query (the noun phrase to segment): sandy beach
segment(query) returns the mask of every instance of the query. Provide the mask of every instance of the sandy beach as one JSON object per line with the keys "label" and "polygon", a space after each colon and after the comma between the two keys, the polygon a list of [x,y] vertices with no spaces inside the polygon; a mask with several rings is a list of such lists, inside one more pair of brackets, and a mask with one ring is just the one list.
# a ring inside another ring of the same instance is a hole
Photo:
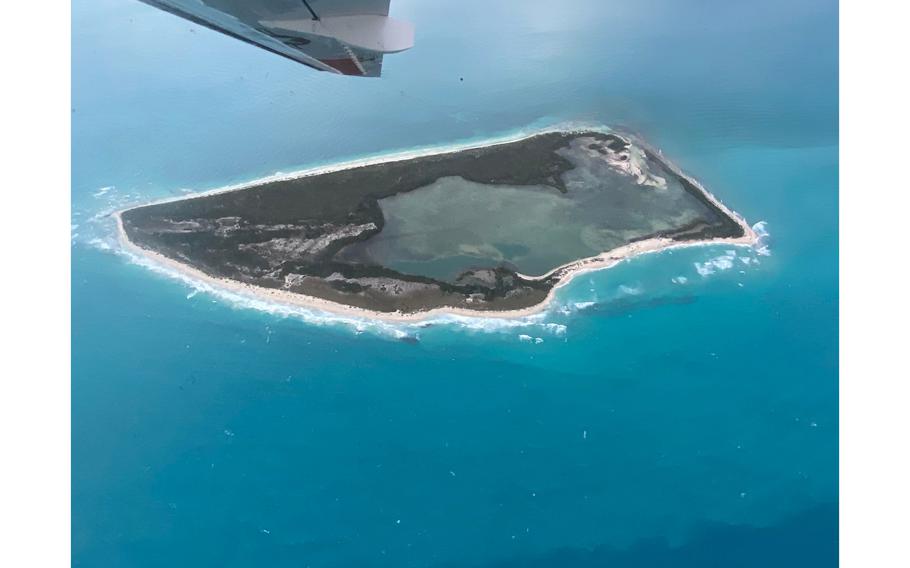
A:
{"label": "sandy beach", "polygon": [[115,215],[120,244],[127,250],[193,280],[205,283],[213,287],[253,297],[273,303],[308,308],[342,316],[369,318],[389,322],[420,322],[436,316],[453,315],[487,318],[520,318],[544,312],[551,304],[557,290],[579,275],[612,267],[627,259],[671,249],[712,245],[752,246],[757,238],[750,226],[745,236],[734,239],[718,239],[699,241],[681,242],[663,238],[644,240],[609,251],[597,256],[579,260],[556,269],[549,274],[561,272],[559,283],[552,288],[543,302],[525,309],[505,311],[473,310],[458,308],[441,308],[413,313],[371,311],[318,298],[284,291],[246,284],[233,280],[213,277],[195,268],[134,244],[128,238],[123,228],[119,211]]}
{"label": "sandy beach", "polygon": [[[617,134],[629,138],[629,133],[619,133],[606,127],[580,124],[570,124],[543,128],[528,132],[523,131],[487,139],[439,146],[429,146],[384,154],[371,155],[330,164],[309,167],[287,173],[280,172],[251,180],[181,196],[176,196],[134,206],[137,207],[202,198],[213,195],[238,191],[272,182],[292,180],[366,166],[410,160],[416,158],[458,153],[467,150],[490,147],[523,141],[546,133],[567,133],[598,132],[606,134]],[[637,142],[639,137],[632,136]]]}

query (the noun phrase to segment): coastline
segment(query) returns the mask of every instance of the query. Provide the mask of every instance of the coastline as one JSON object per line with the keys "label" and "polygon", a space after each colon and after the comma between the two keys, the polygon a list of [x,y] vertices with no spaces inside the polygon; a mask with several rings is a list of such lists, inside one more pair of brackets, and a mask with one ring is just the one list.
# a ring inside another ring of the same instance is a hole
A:
{"label": "coastline", "polygon": [[[123,248],[152,262],[170,269],[192,280],[202,282],[215,288],[253,297],[269,303],[312,309],[340,316],[357,317],[396,323],[418,323],[437,316],[450,315],[477,318],[515,319],[542,313],[551,306],[557,290],[579,275],[598,270],[605,270],[633,257],[678,248],[717,245],[749,247],[757,242],[758,236],[742,216],[732,210],[695,180],[634,134],[620,133],[605,127],[552,127],[517,135],[490,139],[487,143],[475,142],[442,147],[433,147],[358,159],[302,170],[288,174],[279,174],[191,195],[169,198],[113,212],[117,227],[118,240]],[[456,307],[442,307],[412,312],[380,312],[292,292],[248,284],[225,278],[214,277],[200,270],[132,242],[124,229],[121,214],[129,210],[162,203],[191,200],[219,193],[238,191],[273,181],[294,179],[371,165],[407,160],[419,157],[446,154],[526,140],[538,135],[555,132],[572,133],[582,131],[597,131],[615,134],[632,140],[643,147],[672,172],[687,181],[700,192],[702,196],[722,211],[742,229],[743,235],[739,237],[720,238],[680,241],[665,237],[644,239],[593,256],[575,260],[555,268],[542,275],[519,275],[529,280],[541,280],[555,276],[559,280],[548,292],[544,299],[535,305],[515,310],[474,310]]]}
{"label": "coastline", "polygon": [[546,311],[551,305],[557,290],[570,282],[577,276],[590,272],[609,269],[623,261],[642,255],[680,248],[716,245],[751,247],[757,238],[750,227],[748,236],[732,239],[717,239],[683,242],[665,238],[648,239],[620,247],[594,257],[585,258],[555,269],[551,272],[564,271],[560,276],[560,280],[548,293],[543,301],[527,308],[505,311],[483,310],[469,310],[461,308],[438,308],[410,313],[374,311],[329,301],[315,297],[242,283],[234,280],[213,277],[193,267],[174,260],[159,253],[141,247],[130,241],[122,227],[119,211],[114,214],[117,224],[118,237],[122,246],[131,252],[172,270],[192,280],[200,281],[213,287],[244,295],[250,295],[267,302],[318,310],[339,316],[360,317],[391,323],[419,323],[436,316],[450,315],[479,318],[514,319],[539,314]]}
{"label": "coastline", "polygon": [[[491,147],[524,141],[537,136],[550,133],[579,133],[587,131],[635,138],[638,143],[638,137],[629,133],[614,130],[602,125],[589,125],[581,123],[548,126],[532,131],[522,131],[479,140],[473,140],[447,145],[427,146],[381,154],[373,154],[333,163],[305,167],[288,173],[279,172],[251,180],[226,185],[185,195],[171,196],[127,208],[116,213],[147,206],[189,200],[238,191],[274,182],[286,181],[315,176],[366,166],[405,161],[430,156],[436,156],[456,153],[474,149]],[[656,153],[655,154],[663,163],[663,158]]]}

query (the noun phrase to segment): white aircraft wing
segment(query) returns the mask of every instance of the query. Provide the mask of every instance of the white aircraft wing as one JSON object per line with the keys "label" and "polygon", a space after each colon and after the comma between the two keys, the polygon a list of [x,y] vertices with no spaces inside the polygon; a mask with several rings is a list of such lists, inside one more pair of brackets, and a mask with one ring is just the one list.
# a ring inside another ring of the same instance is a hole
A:
{"label": "white aircraft wing", "polygon": [[391,0],[140,0],[146,3],[201,25],[283,56],[318,70],[348,75],[376,77],[380,75],[383,55],[409,49],[414,44],[414,30],[412,24],[387,17]]}

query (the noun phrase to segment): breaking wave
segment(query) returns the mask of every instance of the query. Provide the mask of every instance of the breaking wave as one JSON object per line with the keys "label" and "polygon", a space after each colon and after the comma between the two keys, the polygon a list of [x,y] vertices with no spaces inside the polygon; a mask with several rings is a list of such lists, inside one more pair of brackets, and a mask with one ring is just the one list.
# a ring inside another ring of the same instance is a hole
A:
{"label": "breaking wave", "polygon": [[752,228],[757,237],[757,240],[753,247],[758,255],[763,256],[771,256],[770,247],[770,241],[771,239],[770,234],[767,229],[767,221],[758,221]]}
{"label": "breaking wave", "polygon": [[[574,314],[596,308],[599,301],[597,297],[581,300],[576,293],[574,299],[562,298],[560,292],[547,309],[534,315],[512,318],[496,318],[447,314],[439,314],[418,322],[387,322],[370,318],[341,315],[308,308],[277,303],[210,285],[123,249],[117,237],[113,213],[148,201],[140,192],[125,192],[113,184],[96,189],[91,195],[94,199],[89,209],[74,209],[71,230],[71,240],[98,250],[120,255],[132,262],[190,287],[185,299],[198,301],[199,294],[223,301],[232,307],[257,310],[277,317],[298,319],[309,324],[346,327],[357,333],[369,332],[406,341],[417,341],[421,331],[437,326],[449,326],[473,332],[513,333],[520,331],[521,340],[537,344],[543,342],[543,336],[564,337],[567,331],[566,320]],[[398,157],[449,150],[484,142],[517,138],[553,129],[599,129],[609,133],[610,128],[584,123],[564,123],[537,125],[497,138],[465,141],[443,148],[421,148],[397,153]],[[727,250],[722,254],[702,262],[694,263],[696,272],[704,277],[732,268],[737,257],[744,268],[760,262],[754,255],[737,255],[736,250]],[[770,256],[770,237],[766,222],[760,221],[752,227],[758,238],[752,250],[756,256]],[[621,284],[615,289],[618,296],[636,296],[644,293],[642,286]],[[263,181],[259,179],[211,191],[216,192]],[[688,282],[686,275],[672,277],[673,284],[682,285]],[[272,177],[289,177],[301,174],[276,172]],[[592,279],[590,292],[596,292]],[[182,195],[195,192],[179,190]]]}
{"label": "breaking wave", "polygon": [[547,321],[548,311],[528,316],[512,318],[498,318],[476,317],[451,314],[440,314],[420,321],[410,322],[388,322],[372,318],[343,315],[321,311],[317,309],[271,302],[254,296],[221,288],[193,278],[119,246],[115,249],[109,242],[100,241],[96,246],[101,250],[114,251],[129,262],[171,279],[178,281],[192,289],[185,296],[188,301],[201,295],[222,301],[232,308],[251,309],[281,318],[295,319],[312,325],[345,327],[358,334],[367,333],[412,342],[420,341],[420,331],[439,326],[450,326],[473,332],[485,332],[504,333],[522,330],[535,334],[533,343],[542,343],[541,335],[564,337],[567,329],[565,324]]}
{"label": "breaking wave", "polygon": [[[754,224],[752,228],[756,236],[756,240],[750,248],[732,249],[726,250],[721,254],[703,262],[695,262],[694,266],[697,273],[704,278],[719,272],[734,268],[737,259],[743,267],[749,267],[759,265],[760,261],[758,257],[771,255],[770,246],[770,234],[768,230],[766,221],[761,221]],[[674,284],[685,284],[688,280],[683,276],[678,276],[671,279]]]}

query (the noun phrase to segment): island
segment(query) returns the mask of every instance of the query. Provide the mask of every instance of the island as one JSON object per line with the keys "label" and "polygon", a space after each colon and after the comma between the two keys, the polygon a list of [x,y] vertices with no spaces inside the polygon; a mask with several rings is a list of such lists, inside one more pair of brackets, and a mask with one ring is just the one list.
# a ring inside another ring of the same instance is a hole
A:
{"label": "island", "polygon": [[752,244],[756,237],[747,222],[635,135],[595,129],[545,131],[510,140],[354,162],[251,183],[243,186],[130,208],[115,214],[124,246],[195,278],[276,301],[338,312],[363,314],[388,319],[416,319],[439,312],[492,316],[522,315],[543,309],[556,288],[583,271],[608,267],[637,254],[702,243]]}

